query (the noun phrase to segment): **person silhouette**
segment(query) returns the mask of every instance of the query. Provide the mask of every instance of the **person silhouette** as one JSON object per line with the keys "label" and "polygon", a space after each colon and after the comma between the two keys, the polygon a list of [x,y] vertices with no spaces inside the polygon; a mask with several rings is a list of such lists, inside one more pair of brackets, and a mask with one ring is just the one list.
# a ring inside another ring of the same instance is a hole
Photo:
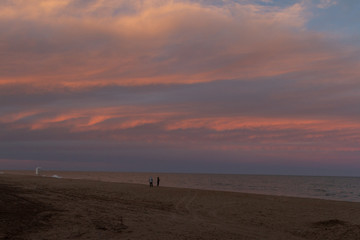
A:
{"label": "person silhouette", "polygon": [[157,187],[159,187],[160,179],[161,178],[157,177]]}
{"label": "person silhouette", "polygon": [[153,187],[153,178],[151,177],[150,176],[149,181],[150,187]]}

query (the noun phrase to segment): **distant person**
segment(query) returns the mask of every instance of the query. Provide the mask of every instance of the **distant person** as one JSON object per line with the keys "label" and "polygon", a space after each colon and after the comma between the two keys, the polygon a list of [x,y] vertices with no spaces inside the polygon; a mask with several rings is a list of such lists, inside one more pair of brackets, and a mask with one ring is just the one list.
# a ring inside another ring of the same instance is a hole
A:
{"label": "distant person", "polygon": [[157,177],[157,187],[159,187],[160,179],[161,178]]}
{"label": "distant person", "polygon": [[151,177],[150,176],[149,181],[150,187],[153,187],[153,178]]}

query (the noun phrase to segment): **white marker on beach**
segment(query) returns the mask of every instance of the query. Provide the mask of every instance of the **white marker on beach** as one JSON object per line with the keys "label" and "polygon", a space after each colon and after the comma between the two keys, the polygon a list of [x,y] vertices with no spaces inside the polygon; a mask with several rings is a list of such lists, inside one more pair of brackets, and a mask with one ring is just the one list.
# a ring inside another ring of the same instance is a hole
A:
{"label": "white marker on beach", "polygon": [[41,167],[37,167],[36,170],[36,175],[39,175],[40,173],[40,171]]}

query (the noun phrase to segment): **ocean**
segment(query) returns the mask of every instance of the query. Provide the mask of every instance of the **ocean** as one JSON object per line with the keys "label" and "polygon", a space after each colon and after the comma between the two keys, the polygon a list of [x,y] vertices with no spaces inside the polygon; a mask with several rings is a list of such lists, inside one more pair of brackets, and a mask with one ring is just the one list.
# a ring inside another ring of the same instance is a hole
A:
{"label": "ocean", "polygon": [[160,186],[212,190],[262,194],[271,195],[313,198],[356,202],[360,202],[360,177],[337,177],[315,176],[298,176],[254,175],[220,174],[200,174],[178,173],[139,173],[117,172],[76,172],[54,171],[42,171],[40,175],[59,178],[88,179],[111,182],[117,182],[143,184],[147,184],[150,176],[154,179],[154,185],[156,185],[156,178],[160,177]]}

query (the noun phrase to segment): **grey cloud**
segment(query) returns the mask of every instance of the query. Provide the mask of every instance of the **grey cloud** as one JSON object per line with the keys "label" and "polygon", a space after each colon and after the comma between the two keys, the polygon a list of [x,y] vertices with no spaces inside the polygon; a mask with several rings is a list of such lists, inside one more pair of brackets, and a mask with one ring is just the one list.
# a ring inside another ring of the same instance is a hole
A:
{"label": "grey cloud", "polygon": [[[40,165],[45,169],[52,169],[57,165],[56,169],[69,170],[96,170],[162,172],[196,172],[261,174],[279,174],[316,175],[356,175],[360,167],[355,166],[349,167],[349,164],[344,162],[340,165],[335,163],[324,165],[317,162],[313,152],[308,154],[313,155],[315,161],[305,163],[294,159],[291,161],[286,157],[274,157],[259,154],[256,157],[252,152],[233,153],[220,152],[209,150],[205,152],[197,150],[176,149],[163,145],[149,145],[143,146],[139,145],[113,144],[107,144],[96,142],[48,142],[18,143],[15,145],[0,143],[0,150],[3,154],[2,157],[6,157],[16,164],[17,161],[26,160],[34,160],[34,168]],[[344,153],[332,157],[345,157]],[[142,151],[138,150],[140,147]]]}
{"label": "grey cloud", "polygon": [[[0,159],[27,160],[42,161],[50,166],[52,161],[62,161],[70,168],[75,167],[72,162],[100,164],[104,162],[119,169],[123,166],[129,170],[217,171],[231,172],[233,168],[243,168],[246,173],[255,168],[262,172],[276,172],[276,164],[283,166],[282,172],[296,172],[295,168],[303,169],[317,164],[301,163],[304,159],[326,163],[328,159],[344,158],[349,162],[357,159],[360,131],[356,124],[359,118],[360,86],[358,80],[359,51],[358,44],[328,39],[325,34],[308,31],[295,22],[287,24],[286,20],[280,23],[267,15],[247,15],[244,7],[242,14],[217,8],[224,3],[217,1],[202,1],[194,8],[171,12],[157,12],[149,19],[134,18],[144,10],[142,5],[119,3],[113,8],[103,5],[88,12],[80,9],[90,9],[98,1],[74,1],[48,17],[0,17],[0,67]],[[232,124],[241,117],[258,118],[270,121],[274,119],[301,120],[326,120],[333,128],[302,128],[295,125],[275,127],[258,125],[216,129],[211,119],[235,119]],[[178,122],[209,119],[210,123],[180,127]],[[138,119],[140,124],[125,124]],[[89,124],[98,115],[101,120]],[[10,1],[2,1],[3,5],[9,6]],[[61,115],[71,115],[67,118],[61,119]],[[275,7],[269,12],[276,14]],[[241,1],[249,4],[253,1]]]}

